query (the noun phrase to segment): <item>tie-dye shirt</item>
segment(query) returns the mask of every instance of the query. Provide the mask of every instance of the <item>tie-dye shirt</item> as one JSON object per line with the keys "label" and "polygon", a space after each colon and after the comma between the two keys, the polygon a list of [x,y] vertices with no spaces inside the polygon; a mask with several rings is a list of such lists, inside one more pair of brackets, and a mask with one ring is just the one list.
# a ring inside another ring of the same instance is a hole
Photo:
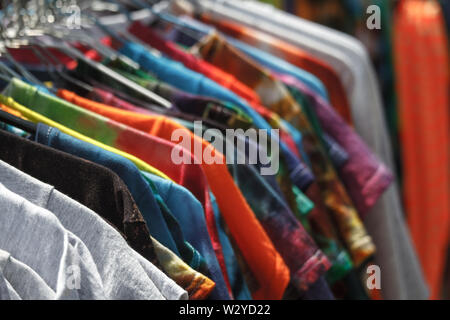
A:
{"label": "tie-dye shirt", "polygon": [[[174,168],[170,168],[172,162],[159,158],[163,153],[170,157],[172,147],[163,140],[154,138],[116,122],[63,101],[38,92],[34,88],[23,83],[13,83],[16,87],[11,94],[21,97],[23,103],[29,103],[30,107],[42,112],[43,116],[16,103],[10,106],[23,113],[27,112],[26,117],[32,120],[43,122],[75,137],[88,142],[93,141],[82,134],[85,134],[102,142],[132,153],[145,161],[155,163],[163,171],[170,172],[175,181],[181,181],[190,186],[202,181],[200,177],[190,177],[183,173],[183,167],[177,167],[180,173],[176,174]],[[216,259],[206,254],[208,268],[212,279],[216,284],[215,290],[219,295],[214,298],[229,299],[223,274]],[[177,242],[177,247],[184,248],[181,252],[192,252],[192,247],[185,240]],[[71,129],[65,128],[44,116],[49,116],[54,120],[70,127]],[[149,212],[146,217],[150,227],[153,227],[150,216],[155,212]],[[220,244],[213,247],[217,253],[221,249]],[[185,260],[187,262],[193,257],[190,253]],[[177,235],[175,239],[183,239],[183,235]],[[5,98],[3,102],[8,105],[9,100]],[[178,228],[170,228],[171,232],[175,232]],[[159,202],[160,208],[164,209],[163,203]],[[205,190],[207,195],[209,200],[209,190]],[[138,147],[147,144],[148,148]],[[35,99],[43,100],[37,103]],[[174,224],[173,219],[169,223]],[[205,247],[196,249],[207,249]],[[36,106],[43,106],[43,109]],[[189,178],[189,181],[182,181]],[[77,130],[80,134],[72,130]],[[194,262],[199,260],[194,258]],[[168,165],[170,169],[166,170]],[[198,253],[194,255],[199,257]],[[214,216],[212,218],[214,224]]]}
{"label": "tie-dye shirt", "polygon": [[348,196],[346,191],[339,179],[336,172],[323,147],[323,143],[319,138],[303,110],[290,94],[287,88],[268,71],[236,49],[223,38],[216,34],[212,34],[204,39],[191,49],[201,55],[205,60],[223,68],[229,72],[241,75],[241,80],[260,94],[262,102],[276,112],[284,119],[290,122],[302,133],[305,150],[311,160],[312,170],[316,177],[324,203],[335,220],[340,234],[349,250],[356,265],[360,264],[374,253],[375,248]]}

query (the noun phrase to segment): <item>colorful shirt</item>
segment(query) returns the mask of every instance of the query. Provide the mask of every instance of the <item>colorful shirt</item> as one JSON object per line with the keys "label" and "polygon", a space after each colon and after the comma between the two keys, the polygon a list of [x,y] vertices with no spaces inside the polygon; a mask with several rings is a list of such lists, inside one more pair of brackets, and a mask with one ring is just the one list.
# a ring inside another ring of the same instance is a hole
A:
{"label": "colorful shirt", "polygon": [[338,141],[340,145],[344,147],[350,157],[338,170],[341,177],[358,212],[362,216],[370,210],[379,198],[391,183],[393,179],[392,175],[385,165],[379,161],[362,140],[355,132],[326,101],[313,92],[304,84],[289,76],[278,74],[277,77],[286,84],[297,90],[303,94],[309,103],[308,104],[315,112],[323,129]]}
{"label": "colorful shirt", "polygon": [[176,255],[168,249],[159,243],[156,239],[152,238],[154,245],[157,257],[161,264],[163,270],[167,275],[188,292],[189,298],[191,300],[204,300],[210,295],[214,288],[215,283],[207,277],[191,268]]}
{"label": "colorful shirt", "polygon": [[[153,199],[153,195],[146,182],[140,175],[139,170],[129,161],[117,155],[72,137],[61,132],[58,129],[49,127],[39,122],[35,138],[37,142],[47,145],[51,147],[95,162],[109,168],[118,174],[125,183],[136,201],[142,213],[143,204],[149,199]],[[159,260],[162,270],[171,270],[171,265],[181,269],[184,272],[191,275],[190,280],[196,282],[201,281],[198,287],[185,279],[171,277],[176,283],[184,285],[190,296],[199,297],[204,297],[210,294],[214,286],[213,282],[205,276],[200,273],[195,271],[184,263],[179,262],[183,260],[173,258],[170,264],[166,259],[164,266]],[[197,270],[202,268],[200,260],[204,262],[203,258],[197,255],[193,251],[190,266],[196,266]],[[156,225],[159,229],[168,228],[162,217],[159,223],[152,218],[152,225]],[[163,250],[167,254],[168,250],[176,258],[176,254],[159,244],[159,250]],[[162,180],[172,184],[170,180]],[[151,210],[159,210],[157,206]],[[157,248],[155,252],[158,257]]]}
{"label": "colorful shirt", "polygon": [[[287,268],[260,225],[257,221],[253,214],[229,175],[225,166],[208,166],[202,166],[211,184],[211,188],[216,196],[220,209],[235,240],[258,282],[258,290],[252,294],[255,298],[264,297],[275,299],[280,299],[289,280],[289,273]],[[45,95],[35,91],[29,96],[23,94],[17,94],[17,98],[22,97],[23,100],[30,102],[31,106],[43,112],[52,114],[53,117],[65,117],[69,108],[75,108],[70,104],[65,104],[61,103],[48,108],[48,102],[43,102],[49,98]],[[171,131],[164,131],[164,122],[158,124],[156,123],[150,127],[159,134],[169,134],[168,139],[170,141]],[[137,144],[135,148],[138,148],[140,152],[157,153],[155,149],[147,148],[142,148],[142,145]],[[127,142],[140,143],[135,139],[126,139]],[[66,111],[58,114],[57,109],[63,109]],[[75,121],[74,125],[82,123],[84,121]],[[73,114],[70,118],[66,121],[73,121]],[[170,156],[165,158],[165,162],[172,162],[167,160]],[[219,282],[214,279],[217,286]],[[95,128],[94,133],[99,131]],[[252,229],[252,233],[247,231]]]}
{"label": "colorful shirt", "polygon": [[217,20],[209,16],[202,15],[202,19],[207,22],[212,24],[221,31],[235,38],[243,41],[257,48],[260,48],[277,56],[292,64],[313,74],[321,80],[327,89],[331,103],[347,123],[352,123],[351,111],[346,92],[339,77],[331,66],[325,62],[314,57],[302,50],[288,43],[254,29],[225,20]]}
{"label": "colorful shirt", "polygon": [[[228,101],[238,106],[253,119],[254,123],[257,127],[270,130],[272,128],[257,113],[240,98],[230,91],[222,87],[211,80],[197,73],[186,68],[181,64],[168,59],[152,55],[146,48],[134,43],[126,42],[119,51],[138,62],[144,69],[157,73],[160,79],[181,89],[191,93],[215,97],[221,100]],[[311,171],[286,147],[284,143],[280,143],[280,148],[284,157],[287,159],[287,163],[293,183],[303,190],[310,184],[313,179]]]}
{"label": "colorful shirt", "polygon": [[[258,289],[253,294],[254,298],[267,295],[271,296],[282,295],[289,279],[288,269],[259,223],[239,190],[234,183],[229,174],[223,158],[222,164],[215,163],[211,164],[202,163],[201,167],[205,172],[212,190],[217,200],[222,214],[234,238],[252,271],[254,276],[258,281]],[[66,91],[59,91],[61,96],[84,107],[128,124],[147,133],[157,135],[171,142],[172,132],[176,129],[183,129],[183,127],[161,116],[151,116],[133,113],[89,101]],[[192,145],[201,143],[202,151],[208,148],[214,156],[222,156],[204,140],[194,135],[188,130],[184,129]],[[261,277],[268,276],[266,272],[272,269],[271,277],[276,276],[280,282],[275,284],[271,278],[271,283],[261,283]],[[266,261],[273,261],[274,264],[256,268],[255,265],[264,262],[258,256],[266,256]],[[252,242],[244,247],[243,243],[249,235]],[[270,285],[275,291],[270,293],[266,291],[266,285]],[[250,237],[248,229],[252,224],[254,228]],[[259,245],[263,245],[263,249],[258,249]],[[257,236],[260,240],[254,241]],[[249,260],[249,256],[254,257]]]}
{"label": "colorful shirt", "polygon": [[[32,87],[21,84],[12,90],[12,94],[22,97],[23,102],[29,102],[31,107],[52,118],[102,142],[110,144],[134,154],[145,161],[156,163],[160,170],[169,172],[175,181],[181,181],[194,186],[202,179],[200,174],[195,175],[195,167],[189,172],[194,172],[193,176],[186,175],[186,167],[174,166],[172,162],[167,160],[170,156],[173,145],[164,141],[127,127],[93,113],[61,100],[61,101],[39,92]],[[93,139],[88,138],[51,120],[16,103],[9,98],[1,101],[14,109],[18,110],[29,119],[45,123],[79,139],[92,143]],[[221,269],[216,260],[208,256],[208,267],[212,279],[216,284],[215,291],[219,293],[220,299],[227,299],[229,295]],[[220,244],[217,239],[214,245],[215,252],[219,254]],[[200,195],[204,194],[202,200],[206,196],[209,200],[209,190],[205,189]],[[186,246],[186,242],[177,243],[178,248]],[[193,251],[188,247],[184,252]],[[41,109],[36,106],[47,106]],[[141,148],[144,144],[148,148]],[[210,203],[205,208],[210,207]],[[214,224],[214,215],[212,219]],[[215,224],[211,227],[215,228]]]}
{"label": "colorful shirt", "polygon": [[253,90],[241,82],[234,76],[231,74],[227,73],[203,60],[198,58],[187,52],[182,50],[172,42],[162,39],[156,32],[139,22],[135,22],[129,27],[129,31],[141,40],[158,50],[166,54],[173,59],[182,63],[188,68],[192,70],[200,73],[235,93],[249,102],[261,103],[260,102],[259,98]]}
{"label": "colorful shirt", "polygon": [[321,142],[305,114],[281,82],[277,81],[267,70],[262,68],[256,63],[245,56],[217,34],[212,34],[192,49],[198,52],[204,59],[231,72],[242,74],[241,80],[259,93],[262,101],[286,120],[291,122],[302,134],[306,153],[311,157],[312,170],[316,176],[324,202],[336,222],[340,232],[352,256],[355,265],[359,265],[374,253],[375,248],[362,223],[335,171],[333,166],[328,158]]}
{"label": "colorful shirt", "polygon": [[[262,176],[257,172],[258,166],[252,166],[244,164],[228,164],[228,167],[235,181],[258,219],[261,223],[289,268],[291,272],[291,283],[297,290],[297,292],[305,292],[330,266],[328,260],[317,247],[290,210],[284,199],[277,190],[278,184],[274,185],[271,176]],[[312,209],[312,205],[304,208],[305,204],[303,200],[302,202],[298,204],[299,209],[307,209],[301,214],[306,214]],[[247,154],[244,155],[239,149],[234,149],[235,159],[242,156],[248,158]],[[215,142],[221,143],[220,137],[215,137]],[[188,125],[189,130],[196,132],[194,127]],[[250,141],[245,149],[248,150],[255,146],[250,146]]]}

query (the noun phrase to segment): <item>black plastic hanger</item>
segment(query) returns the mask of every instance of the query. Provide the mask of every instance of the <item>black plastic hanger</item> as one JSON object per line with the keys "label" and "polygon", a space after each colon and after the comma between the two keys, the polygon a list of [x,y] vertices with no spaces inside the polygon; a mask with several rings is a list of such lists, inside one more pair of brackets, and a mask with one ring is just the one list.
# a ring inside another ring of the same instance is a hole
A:
{"label": "black plastic hanger", "polygon": [[37,130],[37,124],[34,123],[20,118],[13,115],[5,111],[1,110],[0,111],[0,121],[14,126],[27,132],[32,134],[36,134]]}
{"label": "black plastic hanger", "polygon": [[[68,74],[64,69],[65,66],[53,55],[53,53],[44,46],[38,43],[37,42],[37,47],[44,53],[48,56],[47,63],[50,63],[53,71],[63,82],[68,84],[72,87],[70,89],[81,95],[85,95],[89,93],[93,90],[92,86],[73,77]],[[34,48],[36,54],[39,55],[37,48]],[[44,59],[46,57],[41,57]]]}

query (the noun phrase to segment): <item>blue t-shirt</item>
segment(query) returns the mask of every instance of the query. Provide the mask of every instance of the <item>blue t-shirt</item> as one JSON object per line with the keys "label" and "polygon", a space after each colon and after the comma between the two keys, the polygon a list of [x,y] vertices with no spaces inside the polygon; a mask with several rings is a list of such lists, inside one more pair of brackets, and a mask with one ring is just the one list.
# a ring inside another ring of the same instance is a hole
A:
{"label": "blue t-shirt", "polygon": [[104,166],[115,172],[124,182],[127,186],[148,225],[149,230],[152,236],[165,246],[176,254],[180,255],[174,240],[159,208],[152,192],[145,180],[141,176],[140,172],[132,162],[116,154],[63,133],[59,130],[38,122],[35,140],[37,142],[99,164]]}
{"label": "blue t-shirt", "polygon": [[199,252],[205,260],[209,270],[211,279],[216,282],[216,286],[211,296],[212,299],[224,299],[224,297],[229,297],[227,287],[210,239],[207,227],[203,208],[201,204],[192,194],[189,190],[177,184],[147,172],[141,172],[143,176],[151,181],[156,187],[160,196],[170,211],[178,221],[186,240]]}

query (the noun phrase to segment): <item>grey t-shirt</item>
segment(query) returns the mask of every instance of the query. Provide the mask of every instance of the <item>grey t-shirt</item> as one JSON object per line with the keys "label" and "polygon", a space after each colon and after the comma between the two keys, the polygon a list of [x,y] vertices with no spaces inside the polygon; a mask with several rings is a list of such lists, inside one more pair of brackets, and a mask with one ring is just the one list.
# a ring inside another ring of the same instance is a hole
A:
{"label": "grey t-shirt", "polygon": [[52,300],[56,298],[56,292],[51,289],[47,284],[35,271],[25,264],[12,257],[10,253],[0,249],[0,300]]}
{"label": "grey t-shirt", "polygon": [[148,299],[152,300],[161,299],[187,299],[187,293],[172,280],[150,262],[144,258],[130,247],[119,233],[94,212],[56,190],[52,187],[26,174],[4,162],[0,160],[0,182],[14,192],[27,199],[34,204],[47,209],[55,215],[66,229],[72,232],[80,238],[90,251],[97,266],[102,281],[105,294],[107,299],[129,299],[138,300]]}
{"label": "grey t-shirt", "polygon": [[55,299],[90,299],[106,299],[101,279],[96,266],[89,251],[81,240],[63,227],[56,217],[49,211],[35,205],[11,191],[0,183],[0,235],[0,249],[10,253],[18,260],[27,265],[39,275],[55,293]]}

